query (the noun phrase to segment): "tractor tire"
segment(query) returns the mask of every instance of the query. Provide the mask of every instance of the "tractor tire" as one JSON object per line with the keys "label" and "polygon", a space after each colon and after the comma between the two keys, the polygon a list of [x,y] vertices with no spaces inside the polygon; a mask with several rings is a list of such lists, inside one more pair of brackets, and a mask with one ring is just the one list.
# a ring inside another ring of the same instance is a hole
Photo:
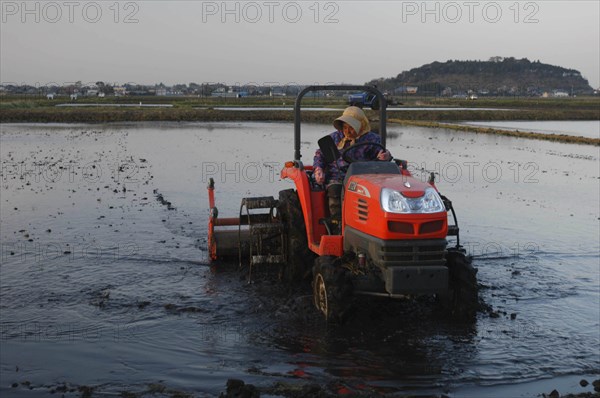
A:
{"label": "tractor tire", "polygon": [[277,208],[277,216],[284,225],[285,237],[284,243],[287,260],[282,268],[280,278],[286,282],[293,283],[297,283],[309,278],[312,265],[315,255],[308,247],[307,237],[305,224],[301,206],[298,196],[294,189],[284,190],[279,192],[279,200]]}
{"label": "tractor tire", "polygon": [[335,257],[331,256],[321,256],[316,259],[313,269],[313,299],[315,306],[324,316],[327,321],[342,324],[347,319],[351,312],[352,306],[352,282],[348,272],[344,267],[336,267],[334,263]]}
{"label": "tractor tire", "polygon": [[470,257],[467,257],[463,251],[457,250],[449,250],[446,257],[449,274],[449,288],[447,293],[441,296],[442,305],[454,316],[460,318],[470,318],[475,316],[477,312],[481,307],[478,294],[477,269],[473,267]]}

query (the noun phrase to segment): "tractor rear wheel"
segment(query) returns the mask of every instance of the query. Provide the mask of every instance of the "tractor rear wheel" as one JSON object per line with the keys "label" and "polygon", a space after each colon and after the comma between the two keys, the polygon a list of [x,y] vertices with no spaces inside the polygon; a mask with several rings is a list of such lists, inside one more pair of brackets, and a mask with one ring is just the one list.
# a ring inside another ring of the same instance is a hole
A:
{"label": "tractor rear wheel", "polygon": [[279,200],[277,208],[277,216],[284,225],[285,237],[285,252],[287,256],[287,260],[281,271],[281,277],[284,281],[292,283],[301,281],[310,276],[311,267],[315,254],[308,247],[306,229],[304,219],[300,202],[296,191],[292,189],[279,191]]}
{"label": "tractor rear wheel", "polygon": [[347,270],[342,267],[336,267],[334,263],[335,257],[331,256],[321,256],[316,259],[313,269],[313,298],[315,306],[324,316],[327,321],[332,321],[336,323],[343,323],[349,314],[352,306],[352,283]]}
{"label": "tractor rear wheel", "polygon": [[478,287],[476,275],[478,270],[472,266],[471,258],[466,256],[464,252],[460,250],[449,250],[446,257],[449,274],[449,288],[448,292],[440,297],[443,305],[455,316],[462,317],[473,317],[480,308],[480,304],[478,294]]}

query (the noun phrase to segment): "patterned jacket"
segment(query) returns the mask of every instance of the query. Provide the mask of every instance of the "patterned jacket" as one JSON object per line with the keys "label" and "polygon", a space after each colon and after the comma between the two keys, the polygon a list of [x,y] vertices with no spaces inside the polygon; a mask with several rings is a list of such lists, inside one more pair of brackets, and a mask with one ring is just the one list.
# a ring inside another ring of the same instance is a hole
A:
{"label": "patterned jacket", "polygon": [[[340,157],[337,161],[326,164],[325,159],[320,149],[318,149],[315,154],[313,166],[322,168],[325,174],[325,183],[328,184],[334,182],[343,182],[349,164]],[[363,161],[376,160],[379,152],[381,148],[377,146],[372,146],[366,145],[350,152],[348,156],[356,160]],[[373,132],[369,132],[362,135],[356,139],[355,144],[369,142],[381,144],[381,139],[379,135]],[[336,131],[330,134],[335,144],[338,145],[345,135],[340,131]],[[340,151],[348,148],[352,145],[348,142]]]}

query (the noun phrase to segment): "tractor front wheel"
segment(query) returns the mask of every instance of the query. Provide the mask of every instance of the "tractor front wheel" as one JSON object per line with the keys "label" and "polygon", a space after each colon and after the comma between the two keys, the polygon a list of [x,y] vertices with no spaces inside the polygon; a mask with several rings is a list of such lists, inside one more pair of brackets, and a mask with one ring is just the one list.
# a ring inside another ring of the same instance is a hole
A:
{"label": "tractor front wheel", "polygon": [[352,285],[351,280],[346,269],[335,265],[335,257],[331,256],[321,256],[316,259],[313,269],[313,298],[315,306],[324,316],[326,320],[341,324],[346,319],[350,312],[352,305]]}
{"label": "tractor front wheel", "polygon": [[449,250],[446,257],[449,274],[449,287],[448,292],[440,297],[443,305],[454,315],[460,317],[473,317],[481,307],[478,296],[477,269],[472,266],[471,258],[466,256],[464,252],[460,250]]}

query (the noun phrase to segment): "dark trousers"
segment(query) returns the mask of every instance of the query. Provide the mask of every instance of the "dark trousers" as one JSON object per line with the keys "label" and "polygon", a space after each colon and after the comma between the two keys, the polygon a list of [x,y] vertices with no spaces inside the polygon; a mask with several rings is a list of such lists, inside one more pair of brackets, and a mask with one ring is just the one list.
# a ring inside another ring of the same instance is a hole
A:
{"label": "dark trousers", "polygon": [[327,187],[327,193],[329,209],[331,219],[336,221],[341,222],[341,196],[343,185],[337,182],[331,182]]}

